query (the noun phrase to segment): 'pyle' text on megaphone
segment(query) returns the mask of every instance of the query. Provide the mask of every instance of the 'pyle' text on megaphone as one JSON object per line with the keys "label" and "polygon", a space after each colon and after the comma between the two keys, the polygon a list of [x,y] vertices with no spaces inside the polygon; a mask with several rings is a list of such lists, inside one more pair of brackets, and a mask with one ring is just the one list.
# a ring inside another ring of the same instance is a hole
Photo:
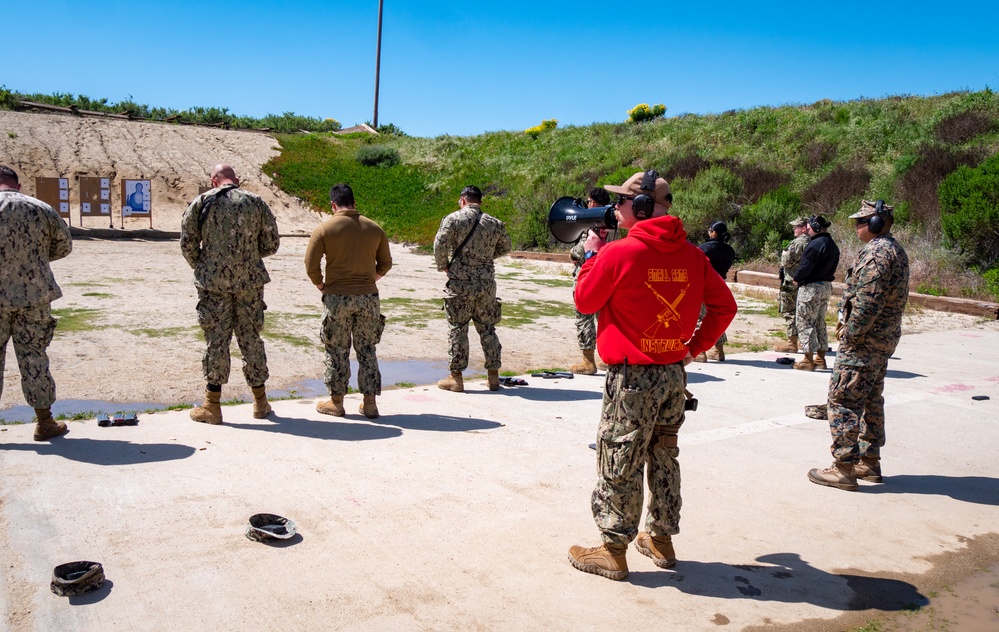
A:
{"label": "'pyle' text on megaphone", "polygon": [[555,201],[550,209],[548,217],[548,224],[553,237],[563,243],[575,243],[585,233],[592,228],[617,229],[617,220],[614,214],[614,205],[590,208],[581,205],[579,201],[569,196],[565,196]]}

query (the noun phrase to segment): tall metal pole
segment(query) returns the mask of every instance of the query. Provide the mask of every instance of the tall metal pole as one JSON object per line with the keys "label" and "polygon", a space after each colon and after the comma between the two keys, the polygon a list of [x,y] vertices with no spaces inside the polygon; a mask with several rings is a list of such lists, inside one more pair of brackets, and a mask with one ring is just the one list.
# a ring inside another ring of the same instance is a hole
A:
{"label": "tall metal pole", "polygon": [[379,90],[380,64],[382,29],[383,0],[379,0],[377,40],[376,65],[375,79],[374,102],[373,126],[377,131],[378,125],[378,112]]}

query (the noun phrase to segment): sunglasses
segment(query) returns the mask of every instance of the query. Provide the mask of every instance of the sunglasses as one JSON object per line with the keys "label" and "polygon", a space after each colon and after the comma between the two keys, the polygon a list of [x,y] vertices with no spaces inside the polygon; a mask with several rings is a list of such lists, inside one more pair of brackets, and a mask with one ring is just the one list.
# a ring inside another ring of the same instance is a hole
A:
{"label": "sunglasses", "polygon": [[634,196],[630,196],[624,195],[619,194],[617,199],[616,206],[620,206],[626,201],[632,201],[636,198]]}
{"label": "sunglasses", "polygon": [[855,220],[856,224],[857,227],[867,225],[870,223],[870,218],[859,218]]}

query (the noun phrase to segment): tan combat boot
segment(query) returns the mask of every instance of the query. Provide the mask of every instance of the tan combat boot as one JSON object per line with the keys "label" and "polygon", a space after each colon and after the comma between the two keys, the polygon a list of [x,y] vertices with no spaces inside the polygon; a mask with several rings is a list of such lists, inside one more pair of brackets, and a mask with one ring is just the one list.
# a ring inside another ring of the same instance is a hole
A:
{"label": "tan combat boot", "polygon": [[267,399],[266,394],[265,386],[262,385],[251,389],[254,398],[253,405],[253,417],[256,419],[262,419],[267,417],[273,410]]}
{"label": "tan combat boot", "polygon": [[438,381],[437,385],[440,389],[459,393],[464,391],[463,384],[463,377],[461,371],[452,371],[449,377]]}
{"label": "tan combat boot", "polygon": [[816,352],[815,368],[825,370],[828,368],[826,362],[825,356],[826,352],[825,350],[820,350]]}
{"label": "tan combat boot", "polygon": [[793,368],[798,370],[809,371],[815,371],[815,365],[812,353],[804,353],[804,359],[800,361],[793,364]]}
{"label": "tan combat boot", "polygon": [[579,363],[572,365],[569,370],[574,374],[583,375],[595,375],[597,371],[597,368],[594,355],[594,350],[582,350],[583,360]]}
{"label": "tan combat boot", "polygon": [[499,374],[498,370],[487,370],[487,379],[488,389],[491,391],[497,391],[500,389]]}
{"label": "tan combat boot", "polygon": [[879,460],[863,457],[854,467],[854,476],[858,479],[876,483],[882,483],[883,479]]}
{"label": "tan combat boot", "polygon": [[343,417],[345,414],[345,410],[343,406],[343,396],[333,396],[327,401],[321,401],[315,406],[318,413],[339,417]]}
{"label": "tan combat boot", "polygon": [[42,409],[35,409],[37,421],[33,436],[34,441],[45,441],[64,434],[69,430],[67,426],[64,422],[55,421],[51,414],[50,408],[44,408]]}
{"label": "tan combat boot", "polygon": [[596,574],[617,581],[625,579],[628,575],[628,567],[625,553],[628,547],[606,544],[597,547],[589,548],[578,546],[572,546],[569,551],[569,562],[577,569],[584,572]]}
{"label": "tan combat boot", "polygon": [[854,473],[854,464],[834,462],[832,466],[823,470],[813,469],[808,472],[808,480],[819,485],[834,487],[849,491],[854,491],[858,489],[857,479]]}
{"label": "tan combat boot", "polygon": [[669,569],[674,567],[676,563],[676,558],[670,535],[660,536],[653,536],[646,532],[640,532],[635,542],[637,550],[644,555],[652,559],[656,566],[660,568]]}
{"label": "tan combat boot", "polygon": [[223,420],[220,402],[221,400],[221,391],[211,391],[206,389],[205,394],[205,401],[201,406],[193,408],[190,412],[190,417],[193,421],[214,425],[222,424]]}
{"label": "tan combat boot", "polygon": [[363,396],[363,401],[359,408],[359,412],[369,419],[373,419],[379,417],[379,412],[376,405],[376,395],[372,394],[368,395],[367,394]]}
{"label": "tan combat boot", "polygon": [[693,358],[693,362],[704,363],[708,362],[707,361],[707,356],[705,352],[702,352]]}
{"label": "tan combat boot", "polygon": [[608,366],[598,355],[596,358],[596,365],[598,370],[607,370]]}
{"label": "tan combat boot", "polygon": [[723,344],[716,344],[713,349],[709,349],[706,354],[706,358],[717,361],[721,362],[725,362],[725,355],[724,351]]}
{"label": "tan combat boot", "polygon": [[774,351],[786,353],[798,353],[798,338],[795,336],[791,336],[783,343],[774,346]]}

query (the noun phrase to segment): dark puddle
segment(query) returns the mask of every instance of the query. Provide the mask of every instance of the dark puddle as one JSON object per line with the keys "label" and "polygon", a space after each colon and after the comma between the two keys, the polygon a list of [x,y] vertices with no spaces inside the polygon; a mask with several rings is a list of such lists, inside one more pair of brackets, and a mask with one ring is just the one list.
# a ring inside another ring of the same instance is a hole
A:
{"label": "dark puddle", "polygon": [[[383,388],[390,388],[399,384],[412,384],[419,385],[432,384],[448,375],[448,365],[446,361],[425,361],[416,360],[397,362],[379,362]],[[68,416],[85,412],[113,414],[165,409],[167,404],[146,402],[122,404],[98,400],[69,399],[56,401],[52,407],[53,416],[64,415]],[[303,380],[286,389],[268,389],[268,395],[275,397],[290,397],[311,398],[325,396],[327,392],[322,376],[315,379]],[[25,404],[0,411],[0,420],[8,422],[31,422],[34,418],[34,410]],[[355,360],[351,360],[351,371],[350,386],[357,390],[357,380],[358,366]],[[465,371],[466,376],[486,373],[483,368],[477,372],[472,370]],[[243,379],[238,372],[234,371],[233,379]],[[198,405],[200,401],[189,403]]]}

